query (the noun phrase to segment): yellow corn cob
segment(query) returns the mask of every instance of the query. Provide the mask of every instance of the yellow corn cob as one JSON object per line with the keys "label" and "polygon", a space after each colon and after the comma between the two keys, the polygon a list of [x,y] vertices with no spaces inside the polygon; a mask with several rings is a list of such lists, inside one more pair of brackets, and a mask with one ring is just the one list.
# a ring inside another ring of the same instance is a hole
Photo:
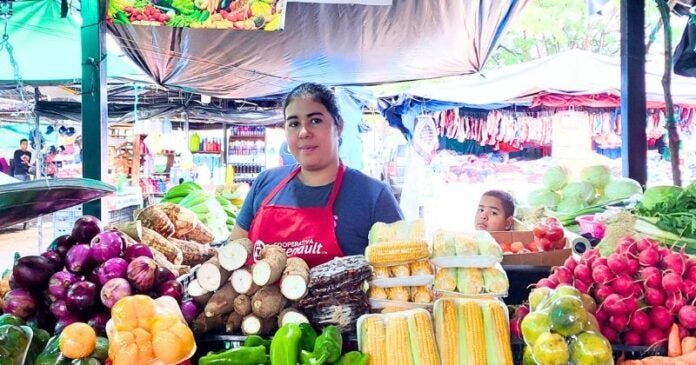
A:
{"label": "yellow corn cob", "polygon": [[373,287],[371,286],[368,291],[368,297],[372,299],[388,299],[388,295],[386,290],[383,288],[377,287]]}
{"label": "yellow corn cob", "polygon": [[509,328],[505,312],[500,304],[493,301],[482,303],[483,307],[483,315],[485,330],[486,353],[488,361],[492,363],[504,365],[513,365],[510,341]]}
{"label": "yellow corn cob", "polygon": [[428,258],[430,254],[428,248],[427,242],[422,240],[415,240],[411,241],[397,241],[378,243],[370,245],[366,248],[366,259],[372,266],[385,266],[396,265]]}
{"label": "yellow corn cob", "polygon": [[439,290],[452,291],[456,290],[457,284],[457,268],[444,268],[438,270],[435,279],[435,289]]}
{"label": "yellow corn cob", "polygon": [[441,300],[436,303],[435,316],[435,323],[438,348],[440,354],[442,358],[442,365],[459,365],[459,359],[458,342],[459,334],[458,327],[457,308],[454,300]]}
{"label": "yellow corn cob", "polygon": [[485,290],[490,293],[499,294],[503,294],[508,292],[509,286],[509,282],[505,272],[498,269],[494,267],[489,268],[481,269],[482,272]]}
{"label": "yellow corn cob", "polygon": [[373,272],[372,279],[380,279],[389,278],[390,276],[390,271],[388,267],[373,267]]}
{"label": "yellow corn cob", "polygon": [[413,347],[417,347],[419,355],[415,362],[420,365],[440,365],[440,360],[437,351],[433,329],[431,319],[425,310],[420,310],[415,312],[409,320],[409,324],[413,323],[413,328],[411,328],[411,333],[415,335],[415,342],[412,337],[411,345]]}
{"label": "yellow corn cob", "polygon": [[410,264],[410,271],[411,275],[415,276],[418,275],[433,275],[433,270],[432,266],[428,260],[424,260],[424,261],[415,262]]}
{"label": "yellow corn cob", "polygon": [[475,268],[457,268],[457,290],[461,293],[471,295],[482,293],[484,288],[484,278],[481,269]]}
{"label": "yellow corn cob", "polygon": [[415,303],[431,303],[433,299],[433,296],[431,291],[428,287],[424,286],[417,287],[411,287],[411,301]]}
{"label": "yellow corn cob", "polygon": [[396,316],[387,320],[386,329],[386,349],[389,356],[390,364],[409,365],[413,365],[414,363],[411,350],[408,323],[406,318],[402,316]]}
{"label": "yellow corn cob", "polygon": [[370,355],[369,364],[372,365],[388,365],[385,331],[385,325],[383,320],[380,316],[374,315],[370,315],[364,319],[362,325],[361,342],[361,346],[360,350],[364,353]]}
{"label": "yellow corn cob", "polygon": [[407,277],[411,275],[410,268],[409,270],[409,265],[395,265],[397,266],[393,266],[389,267],[390,273],[391,273],[391,277]]}
{"label": "yellow corn cob", "polygon": [[460,333],[464,332],[466,334],[463,337],[465,342],[462,354],[469,359],[465,364],[487,364],[485,343],[484,342],[484,336],[483,315],[480,307],[478,303],[471,301],[463,303],[460,307],[460,325],[463,317],[464,326],[460,328]]}
{"label": "yellow corn cob", "polygon": [[408,302],[410,297],[410,291],[408,287],[392,287],[387,289],[388,300],[392,300]]}
{"label": "yellow corn cob", "polygon": [[370,245],[376,243],[399,240],[420,239],[425,239],[425,225],[423,220],[416,220],[414,221],[399,221],[388,224],[378,222],[373,225],[368,233],[368,240]]}
{"label": "yellow corn cob", "polygon": [[388,305],[381,310],[380,313],[385,314],[398,312],[402,312],[410,309],[405,307],[400,306]]}

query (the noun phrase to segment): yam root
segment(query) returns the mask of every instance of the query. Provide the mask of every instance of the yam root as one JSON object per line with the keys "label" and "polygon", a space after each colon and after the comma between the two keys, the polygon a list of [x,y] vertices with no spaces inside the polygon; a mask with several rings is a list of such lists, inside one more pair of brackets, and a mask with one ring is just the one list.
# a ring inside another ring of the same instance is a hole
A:
{"label": "yam root", "polygon": [[301,312],[294,308],[285,308],[278,316],[278,328],[283,327],[285,324],[290,323],[300,324],[303,323],[309,323],[308,318]]}
{"label": "yam root", "polygon": [[205,316],[205,313],[202,313],[193,321],[192,328],[195,334],[203,334],[215,331],[221,331],[225,329],[228,316],[222,315],[214,317],[209,317]]}
{"label": "yam root", "polygon": [[260,288],[260,287],[253,282],[251,270],[247,267],[242,267],[242,268],[235,270],[230,277],[230,281],[237,292],[241,294],[245,294],[250,297],[254,295]]}
{"label": "yam root", "polygon": [[182,256],[183,260],[181,264],[193,266],[200,264],[214,257],[218,253],[217,249],[208,245],[204,245],[191,241],[187,241],[174,238],[170,238],[168,239],[182,251]]}
{"label": "yam root", "polygon": [[252,298],[251,305],[253,314],[263,319],[269,318],[278,314],[279,314],[284,307],[286,303],[285,299],[280,292],[277,286],[273,285],[262,287]]}
{"label": "yam root", "polygon": [[257,285],[262,286],[274,283],[280,278],[282,273],[286,266],[287,260],[287,256],[284,250],[280,246],[274,245],[267,245],[261,250],[260,257],[261,259],[252,267],[252,278]]}
{"label": "yam root", "polygon": [[252,242],[247,238],[243,238],[235,240],[229,242],[219,249],[219,257],[221,264],[226,270],[233,271],[239,269],[246,263],[248,258],[252,255]]}
{"label": "yam root", "polygon": [[209,244],[214,242],[214,235],[201,221],[199,224],[195,225],[193,229],[182,237],[177,238],[182,238],[188,240],[198,242],[202,244]]}
{"label": "yam root", "polygon": [[171,237],[175,231],[175,226],[159,205],[152,205],[145,208],[134,218],[141,221],[144,227],[149,228],[166,238]]}
{"label": "yam root", "polygon": [[241,328],[241,324],[243,319],[243,316],[238,313],[233,311],[233,312],[229,313],[228,317],[227,318],[225,329],[227,333],[232,333],[236,332]]}
{"label": "yam root", "polygon": [[195,227],[201,223],[195,213],[188,209],[172,203],[161,203],[157,205],[161,210],[169,219],[173,225],[174,229],[173,237],[178,238],[183,237],[194,229]]}
{"label": "yam root", "polygon": [[187,288],[187,292],[190,297],[195,302],[201,307],[205,308],[208,302],[214,293],[201,287],[200,283],[199,283],[198,279],[193,279],[189,284]]}
{"label": "yam root", "polygon": [[228,282],[213,294],[204,309],[204,312],[207,317],[214,317],[220,315],[227,314],[234,310],[234,300],[238,294],[234,290],[230,282]]}
{"label": "yam root", "polygon": [[213,257],[200,266],[197,272],[197,278],[202,288],[203,288],[209,291],[216,291],[228,280],[231,274],[230,272],[221,267],[217,257]]}
{"label": "yam root", "polygon": [[186,265],[176,265],[170,262],[164,254],[157,250],[150,248],[154,259],[157,264],[173,272],[176,277],[180,276],[190,272],[190,266]]}
{"label": "yam root", "polygon": [[272,333],[275,328],[276,321],[272,319],[266,319],[260,318],[252,314],[251,314],[244,317],[242,321],[241,328],[243,334],[248,335],[268,335]]}
{"label": "yam root", "polygon": [[239,315],[244,316],[248,315],[252,312],[251,307],[251,298],[246,295],[242,294],[237,296],[234,300],[234,311],[238,313]]}
{"label": "yam root", "polygon": [[142,242],[143,235],[142,228],[142,223],[136,220],[136,221],[127,222],[122,224],[116,225],[115,228],[120,231],[124,233],[130,237],[134,240],[138,242]]}
{"label": "yam root", "polygon": [[299,258],[287,258],[286,267],[282,275],[280,285],[281,292],[288,300],[298,300],[304,297],[307,293],[307,289],[309,281],[309,267],[303,259]]}
{"label": "yam root", "polygon": [[180,265],[183,260],[183,255],[181,250],[177,246],[155,231],[146,227],[142,227],[142,238],[141,243],[164,254],[168,261],[176,265]]}

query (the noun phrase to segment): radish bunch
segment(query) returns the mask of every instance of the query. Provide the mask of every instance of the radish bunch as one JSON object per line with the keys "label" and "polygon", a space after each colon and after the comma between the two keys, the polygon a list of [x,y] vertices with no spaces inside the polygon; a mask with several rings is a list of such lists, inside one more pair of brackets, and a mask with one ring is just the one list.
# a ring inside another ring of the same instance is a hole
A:
{"label": "radish bunch", "polygon": [[601,332],[610,342],[636,346],[650,346],[664,342],[673,323],[678,323],[681,337],[696,333],[696,308],[693,304],[696,300],[696,263],[684,254],[659,245],[656,241],[647,238],[637,241],[628,236],[619,241],[616,252],[607,257],[600,257],[598,250],[587,251],[578,263],[570,257],[561,267],[556,267],[550,276],[539,281],[535,286],[553,288],[562,284],[572,285],[582,293],[591,295],[599,306],[594,314],[600,326]]}

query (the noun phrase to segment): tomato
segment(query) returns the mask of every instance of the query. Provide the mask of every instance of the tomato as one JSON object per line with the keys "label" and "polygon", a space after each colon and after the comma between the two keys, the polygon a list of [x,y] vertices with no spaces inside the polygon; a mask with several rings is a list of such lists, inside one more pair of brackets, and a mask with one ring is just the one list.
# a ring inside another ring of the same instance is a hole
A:
{"label": "tomato", "polygon": [[561,226],[552,226],[547,229],[546,233],[546,237],[550,240],[555,242],[560,240],[564,238],[564,232]]}
{"label": "tomato", "polygon": [[527,249],[531,251],[532,252],[538,252],[539,250],[539,249],[536,242],[535,241],[531,241],[526,245]]}
{"label": "tomato", "polygon": [[517,253],[521,251],[521,250],[525,248],[523,243],[518,241],[517,242],[513,242],[511,245],[511,249],[513,253]]}
{"label": "tomato", "polygon": [[566,241],[564,238],[555,242],[554,247],[559,250],[562,249],[566,248]]}
{"label": "tomato", "polygon": [[500,246],[502,251],[505,252],[511,252],[511,247],[510,243],[501,243]]}
{"label": "tomato", "polygon": [[554,249],[554,245],[552,241],[547,238],[539,238],[535,240],[537,244],[538,247],[543,251],[550,251]]}
{"label": "tomato", "polygon": [[546,228],[542,225],[535,225],[533,229],[533,235],[538,238],[543,238],[545,237],[547,233]]}

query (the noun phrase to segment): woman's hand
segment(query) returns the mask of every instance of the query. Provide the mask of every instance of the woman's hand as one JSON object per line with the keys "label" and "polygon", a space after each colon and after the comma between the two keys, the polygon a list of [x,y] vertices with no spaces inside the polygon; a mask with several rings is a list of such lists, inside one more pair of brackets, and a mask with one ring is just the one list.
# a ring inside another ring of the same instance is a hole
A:
{"label": "woman's hand", "polygon": [[238,225],[236,223],[233,228],[230,236],[229,241],[231,241],[242,238],[248,238],[248,231],[245,230]]}

